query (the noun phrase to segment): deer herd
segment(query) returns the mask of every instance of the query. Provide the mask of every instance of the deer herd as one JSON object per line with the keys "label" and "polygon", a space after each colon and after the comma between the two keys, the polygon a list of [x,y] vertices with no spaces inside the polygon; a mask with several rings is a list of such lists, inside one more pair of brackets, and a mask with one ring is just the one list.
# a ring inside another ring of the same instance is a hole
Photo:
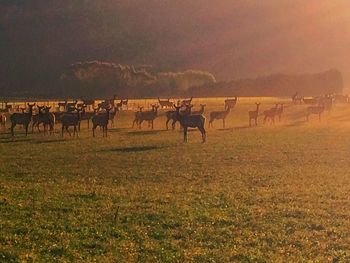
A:
{"label": "deer herd", "polygon": [[[56,123],[61,123],[61,136],[63,137],[65,132],[71,136],[71,129],[73,129],[73,137],[78,137],[83,120],[87,122],[87,128],[90,129],[90,120],[92,123],[92,136],[95,137],[97,126],[102,132],[102,136],[107,138],[108,126],[114,127],[114,121],[118,112],[124,108],[128,109],[128,100],[121,100],[115,104],[115,99],[110,99],[99,103],[96,109],[93,101],[84,101],[79,104],[77,100],[73,102],[59,102],[56,111],[51,112],[51,107],[27,103],[27,109],[21,107],[21,112],[16,112],[9,114],[9,109],[1,110],[0,115],[0,126],[4,131],[6,128],[6,124],[9,120],[11,135],[14,136],[15,127],[20,124],[24,128],[26,137],[29,131],[29,126],[31,123],[31,132],[33,133],[35,129],[39,132],[42,125],[44,134],[54,134]],[[169,121],[173,131],[178,121],[183,132],[183,139],[186,143],[189,128],[197,128],[200,132],[202,136],[202,142],[206,142],[206,132],[205,127],[206,117],[204,116],[206,104],[199,104],[200,108],[196,110],[192,110],[193,106],[193,97],[175,102],[168,99],[162,99],[158,98],[158,103],[151,104],[151,109],[145,110],[141,105],[134,113],[134,117],[132,127],[142,128],[142,123],[147,122],[149,128],[153,129],[155,119],[161,115],[165,115],[166,120],[165,125],[166,129],[169,130]],[[334,101],[349,101],[341,95],[333,96],[328,95],[320,97],[306,98],[299,96],[297,93],[292,96],[292,104],[299,104],[303,103],[307,105],[305,116],[308,122],[310,115],[317,115],[319,120],[321,120],[321,116],[325,110],[330,110]],[[284,104],[280,103],[276,104],[272,107],[260,113],[260,108],[261,104],[257,102],[254,109],[248,111],[248,115],[249,127],[258,125],[259,116],[263,116],[263,124],[268,125],[274,125],[276,120],[281,121],[284,110]],[[222,126],[225,130],[226,125],[225,121],[234,107],[235,107],[239,98],[235,97],[224,101],[222,110],[212,111],[208,114],[209,118],[208,127],[213,127],[214,120],[222,120]]]}

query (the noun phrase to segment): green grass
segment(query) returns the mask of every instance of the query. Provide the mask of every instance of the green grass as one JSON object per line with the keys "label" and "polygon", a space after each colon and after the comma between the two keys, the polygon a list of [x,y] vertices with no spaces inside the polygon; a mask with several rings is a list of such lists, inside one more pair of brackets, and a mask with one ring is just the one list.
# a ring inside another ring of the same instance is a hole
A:
{"label": "green grass", "polygon": [[[214,123],[216,129],[208,129],[208,142],[202,145],[199,131],[189,132],[189,143],[182,143],[182,132],[164,130],[164,115],[158,118],[155,131],[130,129],[133,113],[122,112],[117,121],[117,127],[111,130],[108,138],[102,138],[101,132],[96,139],[84,127],[79,139],[52,137],[35,134],[25,137],[19,128],[13,141],[7,132],[0,134],[0,262],[49,262],[53,261],[108,262],[269,262],[350,262],[350,169],[350,139],[349,135],[350,109],[345,106],[337,106],[331,113],[326,113],[320,124],[314,116],[309,124],[304,121],[304,106],[287,107],[283,122],[271,127],[247,128],[247,111],[255,108],[249,100],[239,103],[228,118],[227,129],[221,130],[221,123]],[[219,108],[221,104],[207,100],[208,111]],[[267,100],[262,106],[262,110],[269,107],[273,100]]]}

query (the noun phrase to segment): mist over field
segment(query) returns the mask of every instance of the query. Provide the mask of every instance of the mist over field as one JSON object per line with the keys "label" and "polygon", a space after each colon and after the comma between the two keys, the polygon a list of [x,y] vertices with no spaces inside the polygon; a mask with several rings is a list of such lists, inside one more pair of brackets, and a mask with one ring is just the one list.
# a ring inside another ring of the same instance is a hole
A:
{"label": "mist over field", "polygon": [[151,64],[157,72],[182,72],[189,69],[201,70],[213,74],[218,81],[229,81],[235,79],[248,78],[279,73],[290,74],[316,73],[335,68],[343,74],[346,88],[350,73],[347,55],[350,44],[350,5],[348,0],[305,1],[301,0],[267,0],[263,1],[241,0],[236,1],[228,0],[215,1],[203,0],[194,1],[122,0],[81,1],[3,0],[0,4],[0,78],[1,88],[0,95],[59,95],[64,85],[59,77],[69,65],[77,62],[97,60],[130,65]]}

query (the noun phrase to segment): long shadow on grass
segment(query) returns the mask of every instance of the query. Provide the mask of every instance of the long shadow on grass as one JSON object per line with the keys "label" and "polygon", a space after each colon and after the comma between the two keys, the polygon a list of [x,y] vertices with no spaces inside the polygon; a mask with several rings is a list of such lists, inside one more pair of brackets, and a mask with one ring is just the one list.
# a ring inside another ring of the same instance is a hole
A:
{"label": "long shadow on grass", "polygon": [[122,152],[126,153],[131,152],[140,152],[156,150],[163,148],[166,148],[163,146],[135,146],[133,147],[125,147],[109,148],[101,150],[101,152]]}
{"label": "long shadow on grass", "polygon": [[155,135],[160,133],[167,132],[167,130],[147,130],[143,131],[138,130],[136,131],[131,131],[126,134],[133,136],[144,135]]}
{"label": "long shadow on grass", "polygon": [[23,137],[25,138],[19,138],[13,137],[15,138],[8,137],[10,138],[0,138],[0,144],[10,143],[23,142],[29,142],[33,140],[34,139]]}
{"label": "long shadow on grass", "polygon": [[62,138],[60,139],[56,139],[40,140],[32,140],[31,143],[34,144],[45,144],[54,143],[66,141],[66,140]]}

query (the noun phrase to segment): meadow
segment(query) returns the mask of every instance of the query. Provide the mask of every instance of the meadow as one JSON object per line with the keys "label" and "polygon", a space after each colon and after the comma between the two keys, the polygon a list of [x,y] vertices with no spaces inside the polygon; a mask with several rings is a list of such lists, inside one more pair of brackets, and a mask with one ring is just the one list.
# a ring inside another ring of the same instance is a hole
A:
{"label": "meadow", "polygon": [[[84,123],[78,138],[51,136],[35,133],[25,137],[22,130],[18,129],[13,140],[8,131],[0,131],[0,262],[350,262],[350,105],[339,104],[323,115],[321,123],[315,115],[307,123],[305,117],[305,105],[292,105],[284,98],[241,98],[228,117],[225,130],[220,122],[214,122],[214,128],[207,129],[207,142],[202,145],[199,131],[189,131],[189,143],[183,143],[181,131],[165,130],[165,115],[161,112],[155,123],[155,130],[150,130],[144,122],[143,130],[131,129],[134,111],[122,111],[117,116],[115,128],[110,129],[108,137],[103,139],[101,132],[94,139]],[[285,102],[286,106],[282,121],[272,125],[262,125],[262,117],[258,127],[249,128],[247,111],[255,109],[255,101],[261,101],[261,112],[277,102]],[[221,99],[193,99],[197,109],[202,102],[207,104],[206,112],[224,107]]]}

